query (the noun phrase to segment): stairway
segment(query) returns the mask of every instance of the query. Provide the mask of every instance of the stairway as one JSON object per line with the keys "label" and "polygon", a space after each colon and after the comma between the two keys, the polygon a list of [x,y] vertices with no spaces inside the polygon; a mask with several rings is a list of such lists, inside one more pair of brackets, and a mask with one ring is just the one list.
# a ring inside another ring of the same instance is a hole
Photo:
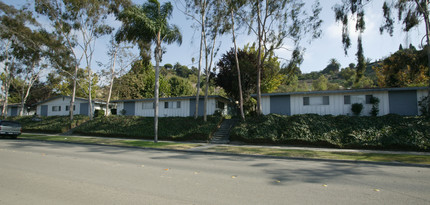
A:
{"label": "stairway", "polygon": [[229,133],[231,128],[235,125],[238,120],[236,119],[225,119],[221,124],[219,129],[213,134],[211,141],[212,144],[227,144],[230,142],[229,139]]}

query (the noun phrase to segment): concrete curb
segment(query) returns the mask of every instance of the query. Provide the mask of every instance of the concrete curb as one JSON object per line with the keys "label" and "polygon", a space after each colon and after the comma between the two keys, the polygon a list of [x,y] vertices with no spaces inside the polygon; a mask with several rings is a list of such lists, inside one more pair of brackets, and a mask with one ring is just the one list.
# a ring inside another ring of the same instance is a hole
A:
{"label": "concrete curb", "polygon": [[[24,140],[29,141],[50,143],[67,144],[74,144],[86,146],[102,146],[111,147],[124,148],[138,150],[144,150],[165,151],[179,153],[195,154],[210,155],[226,156],[239,157],[263,158],[272,159],[298,160],[305,161],[325,162],[336,163],[349,163],[375,165],[393,166],[412,167],[419,167],[430,168],[430,165],[422,164],[416,164],[396,162],[379,162],[367,161],[349,160],[327,159],[308,158],[290,157],[276,156],[264,155],[242,154],[229,153],[219,152],[214,152],[202,150],[195,149],[181,150],[174,149],[156,148],[151,148],[132,146],[111,145],[101,144],[84,143],[74,142],[69,142],[51,141],[45,140],[23,139],[18,139],[19,140]],[[218,144],[213,146],[219,146]],[[53,136],[58,136],[57,134]]]}

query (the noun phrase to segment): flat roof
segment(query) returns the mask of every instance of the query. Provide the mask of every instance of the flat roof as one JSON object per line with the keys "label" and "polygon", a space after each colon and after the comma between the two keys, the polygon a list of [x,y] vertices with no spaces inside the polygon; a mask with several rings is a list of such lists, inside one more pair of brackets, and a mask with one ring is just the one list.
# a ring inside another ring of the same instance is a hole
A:
{"label": "flat roof", "polygon": [[[40,102],[38,102],[34,104],[33,105],[33,106],[45,103],[45,102],[52,101],[52,100],[64,97],[67,98],[72,98],[69,96],[59,95],[61,96],[56,96],[52,97]],[[102,100],[93,99],[92,102],[95,103],[105,104],[106,102]],[[84,101],[88,101],[88,99],[87,98],[75,97],[75,99],[84,100]]]}
{"label": "flat roof", "polygon": [[[146,98],[144,99],[130,99],[120,100],[116,100],[110,101],[114,103],[121,102],[133,102],[148,101],[152,101],[155,99],[153,98]],[[194,99],[197,97],[195,96],[182,96],[180,97],[169,97],[159,98],[159,100],[181,100],[190,99]],[[209,95],[208,98],[217,98],[222,99],[227,101],[231,101],[230,100],[224,97],[217,95]],[[203,99],[205,97],[203,96],[199,96],[199,99]]]}
{"label": "flat roof", "polygon": [[[263,96],[274,96],[293,95],[300,95],[321,94],[330,94],[349,93],[370,92],[394,91],[399,91],[420,90],[427,90],[430,88],[428,87],[404,87],[400,88],[374,88],[356,89],[336,90],[315,91],[306,91],[296,92],[276,93],[265,93],[260,95]],[[252,94],[253,98],[254,97],[258,96],[256,94]]]}

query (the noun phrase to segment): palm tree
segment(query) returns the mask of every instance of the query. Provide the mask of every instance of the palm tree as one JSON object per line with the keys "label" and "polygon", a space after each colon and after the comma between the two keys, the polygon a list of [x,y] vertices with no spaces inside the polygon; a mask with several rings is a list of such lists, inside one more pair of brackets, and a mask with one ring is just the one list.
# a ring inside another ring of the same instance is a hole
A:
{"label": "palm tree", "polygon": [[154,114],[154,142],[158,142],[158,121],[159,87],[159,65],[163,52],[161,44],[164,42],[168,44],[176,42],[181,45],[182,41],[182,37],[177,25],[168,25],[168,19],[170,19],[173,9],[172,3],[168,2],[160,6],[160,3],[156,0],[147,0],[149,1],[140,7],[135,5],[130,7],[119,14],[118,18],[124,23],[117,34],[117,39],[121,39],[134,42],[144,42],[153,43],[156,45],[154,53],[156,63],[155,70],[155,84],[154,99],[155,103]]}

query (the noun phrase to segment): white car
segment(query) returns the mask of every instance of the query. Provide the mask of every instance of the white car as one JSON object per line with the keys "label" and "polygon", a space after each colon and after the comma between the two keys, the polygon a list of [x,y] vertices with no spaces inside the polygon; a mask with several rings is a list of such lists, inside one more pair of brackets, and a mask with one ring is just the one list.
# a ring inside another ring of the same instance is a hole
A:
{"label": "white car", "polygon": [[16,138],[21,134],[22,130],[21,124],[17,122],[12,121],[8,121],[0,120],[0,136],[7,136],[12,138]]}

